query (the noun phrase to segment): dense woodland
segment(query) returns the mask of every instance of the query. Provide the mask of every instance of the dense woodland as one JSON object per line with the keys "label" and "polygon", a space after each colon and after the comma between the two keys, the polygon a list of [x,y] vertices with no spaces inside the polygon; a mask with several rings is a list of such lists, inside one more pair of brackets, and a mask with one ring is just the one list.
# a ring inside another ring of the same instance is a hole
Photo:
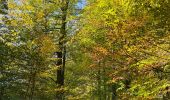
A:
{"label": "dense woodland", "polygon": [[170,0],[0,0],[0,100],[170,100],[170,17]]}

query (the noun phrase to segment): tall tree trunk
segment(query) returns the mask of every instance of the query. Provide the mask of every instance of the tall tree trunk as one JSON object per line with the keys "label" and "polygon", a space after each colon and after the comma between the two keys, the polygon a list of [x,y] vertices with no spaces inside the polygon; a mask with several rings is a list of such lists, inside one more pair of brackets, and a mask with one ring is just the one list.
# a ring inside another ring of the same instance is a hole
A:
{"label": "tall tree trunk", "polygon": [[107,82],[106,75],[107,77],[106,72],[105,68],[106,70],[105,63],[104,61],[103,67],[104,65],[103,70],[103,80],[104,90],[103,94],[104,100],[108,100],[107,97]]}
{"label": "tall tree trunk", "polygon": [[[61,18],[62,22],[60,31],[61,37],[59,39],[59,47],[60,51],[58,52],[58,56],[59,60],[57,64],[59,67],[57,71],[57,79],[56,83],[58,86],[58,88],[62,89],[64,85],[64,75],[65,69],[66,53],[66,39],[65,41],[67,33],[66,28],[67,21],[66,23],[67,16],[67,12],[69,4],[69,0],[62,0],[61,4],[62,4],[61,10],[62,12]],[[56,99],[59,100],[63,100],[64,98],[64,91],[62,90],[63,91],[59,91],[58,90],[57,95]]]}
{"label": "tall tree trunk", "polygon": [[3,100],[4,92],[4,87],[1,87],[0,90],[1,88],[0,93],[0,100]]}
{"label": "tall tree trunk", "polygon": [[27,90],[26,88],[25,99],[28,100],[33,100],[35,89],[36,78],[37,72],[33,69],[35,68],[31,68],[30,77],[29,75]]}
{"label": "tall tree trunk", "polygon": [[97,79],[98,83],[98,90],[97,88],[98,92],[98,100],[102,100],[101,95],[102,97],[101,88],[101,72],[99,68],[98,73]]}
{"label": "tall tree trunk", "polygon": [[102,86],[101,81],[101,62],[99,60],[98,64],[98,68],[97,77],[98,87],[97,91],[98,89],[98,100],[102,100],[102,95],[101,84]]}
{"label": "tall tree trunk", "polygon": [[33,100],[35,87],[35,83],[36,73],[35,71],[32,75],[31,85],[29,97],[29,100]]}
{"label": "tall tree trunk", "polygon": [[[7,0],[1,0],[0,3],[0,14],[2,15],[6,15],[9,13],[7,12],[8,10]],[[0,100],[2,100],[4,95],[5,87],[6,86],[0,86]],[[4,77],[5,75],[6,74],[2,72],[6,69],[4,68],[2,68],[3,64],[1,65],[1,69],[2,69],[4,70],[0,70],[0,73],[2,77],[1,76],[0,82],[2,78],[2,82],[5,81]],[[4,23],[0,23],[0,26],[2,25],[1,24],[5,24]],[[0,27],[1,28],[3,27],[1,27]],[[3,30],[1,30],[1,31],[2,31]]]}
{"label": "tall tree trunk", "polygon": [[113,84],[112,87],[112,100],[117,100],[116,88],[116,84]]}

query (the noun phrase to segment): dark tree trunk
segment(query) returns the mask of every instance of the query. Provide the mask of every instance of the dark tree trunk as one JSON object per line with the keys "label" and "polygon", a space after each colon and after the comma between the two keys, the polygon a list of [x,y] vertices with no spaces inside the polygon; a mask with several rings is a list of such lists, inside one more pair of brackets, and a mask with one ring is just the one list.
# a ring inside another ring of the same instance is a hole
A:
{"label": "dark tree trunk", "polygon": [[35,87],[35,83],[36,73],[35,71],[32,76],[31,85],[30,91],[29,100],[33,100]]}
{"label": "dark tree trunk", "polygon": [[4,87],[1,87],[0,94],[0,100],[4,100],[1,98],[3,98],[4,92]]}
{"label": "dark tree trunk", "polygon": [[99,65],[98,66],[97,78],[98,86],[98,90],[97,88],[98,92],[98,100],[102,100],[102,96],[101,85],[102,85],[101,82],[101,75],[102,77],[101,72],[101,64],[100,66],[101,62],[98,62]]}
{"label": "dark tree trunk", "polygon": [[104,100],[108,100],[107,97],[107,82],[106,75],[107,77],[106,72],[105,68],[106,69],[105,67],[105,62],[104,64],[103,67],[104,65],[103,70],[103,78],[104,90],[104,95],[103,93],[104,97]]}
{"label": "dark tree trunk", "polygon": [[[9,13],[7,12],[8,10],[7,0],[1,0],[0,3],[0,13],[1,15],[5,15]],[[0,100],[3,100],[5,88],[5,86],[0,86]],[[2,76],[3,81],[2,79],[2,82],[6,80],[3,79],[4,78],[5,72],[4,74],[2,69],[1,72],[0,73]],[[3,69],[5,70],[6,69],[2,68]],[[2,24],[1,22],[0,25]],[[2,64],[1,67],[3,66]],[[2,28],[1,26],[0,28]],[[1,80],[0,79],[0,81],[1,81]]]}
{"label": "dark tree trunk", "polygon": [[64,76],[65,68],[66,52],[66,42],[65,38],[66,40],[66,35],[67,31],[66,30],[66,26],[67,22],[66,21],[67,17],[67,13],[69,2],[69,0],[62,0],[62,4],[61,2],[62,6],[61,8],[62,12],[61,18],[62,22],[60,31],[61,37],[59,39],[59,46],[60,52],[57,53],[59,54],[58,57],[59,59],[57,63],[57,67],[58,65],[59,67],[57,71],[57,79],[56,84],[58,85],[58,89],[59,88],[63,91],[58,91],[57,94],[56,99],[59,100],[63,100],[64,98],[64,91],[62,89],[64,85]]}
{"label": "dark tree trunk", "polygon": [[117,100],[116,88],[116,84],[113,84],[112,87],[112,100]]}

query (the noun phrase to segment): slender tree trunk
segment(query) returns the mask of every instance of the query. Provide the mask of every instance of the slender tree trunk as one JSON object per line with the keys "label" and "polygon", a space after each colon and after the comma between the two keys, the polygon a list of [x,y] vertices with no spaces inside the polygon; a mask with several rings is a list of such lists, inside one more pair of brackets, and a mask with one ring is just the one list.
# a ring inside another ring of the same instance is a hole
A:
{"label": "slender tree trunk", "polygon": [[62,91],[58,91],[57,93],[56,100],[63,100],[64,98],[64,92],[62,88],[63,88],[64,84],[64,76],[65,68],[66,52],[66,42],[65,38],[66,40],[66,36],[67,30],[66,32],[66,27],[67,21],[66,23],[67,16],[67,12],[69,4],[69,0],[62,0],[61,5],[62,3],[61,11],[62,9],[62,13],[61,18],[62,22],[60,31],[61,37],[59,39],[59,46],[60,52],[58,52],[59,56],[58,55],[59,60],[57,64],[58,67],[59,65],[59,69],[57,71],[57,79],[56,83],[58,86],[58,88],[62,89]]}
{"label": "slender tree trunk", "polygon": [[30,91],[29,100],[33,100],[34,92],[35,88],[35,84],[36,72],[34,72],[32,76],[31,85]]}
{"label": "slender tree trunk", "polygon": [[[35,88],[35,84],[36,80],[37,71],[32,67],[30,71],[28,82],[28,84],[25,95],[25,99],[28,100],[33,100]],[[34,67],[35,67],[35,66],[34,65]]]}
{"label": "slender tree trunk", "polygon": [[[7,0],[0,0],[0,14],[2,15],[6,15],[9,13],[7,12],[8,10]],[[3,99],[5,88],[5,86],[0,86],[0,100],[4,100]],[[3,83],[4,79],[3,80],[5,73],[3,73],[3,70],[5,70],[5,68],[2,68],[3,65],[1,65],[1,67],[2,69],[0,73],[2,76],[2,81]],[[0,24],[4,24],[5,23],[0,23]],[[0,28],[2,28],[1,26]]]}
{"label": "slender tree trunk", "polygon": [[116,88],[116,84],[113,84],[112,87],[112,100],[117,100]]}
{"label": "slender tree trunk", "polygon": [[4,92],[4,87],[1,87],[0,90],[1,88],[0,93],[0,100],[3,100]]}
{"label": "slender tree trunk", "polygon": [[28,83],[25,95],[25,99],[27,100],[27,98],[29,94],[30,85],[31,81],[31,75],[28,80]]}
{"label": "slender tree trunk", "polygon": [[98,89],[98,100],[102,100],[102,96],[101,85],[101,62],[99,60],[98,65],[98,70],[97,77],[98,87],[97,91]]}
{"label": "slender tree trunk", "polygon": [[97,88],[98,92],[98,100],[102,100],[101,95],[101,80],[100,73],[101,73],[99,68],[98,73],[97,79],[98,83],[98,90]]}
{"label": "slender tree trunk", "polygon": [[103,67],[104,65],[103,70],[103,81],[104,87],[104,91],[103,96],[104,94],[104,100],[108,100],[107,97],[107,86],[106,81],[107,83],[106,76],[105,63],[104,63]]}

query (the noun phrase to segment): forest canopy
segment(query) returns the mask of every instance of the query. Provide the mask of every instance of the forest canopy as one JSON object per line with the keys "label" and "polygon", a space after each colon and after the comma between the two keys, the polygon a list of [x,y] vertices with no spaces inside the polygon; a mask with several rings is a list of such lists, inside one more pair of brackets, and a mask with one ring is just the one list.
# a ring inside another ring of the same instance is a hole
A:
{"label": "forest canopy", "polygon": [[170,100],[170,17],[170,0],[0,0],[0,100]]}

